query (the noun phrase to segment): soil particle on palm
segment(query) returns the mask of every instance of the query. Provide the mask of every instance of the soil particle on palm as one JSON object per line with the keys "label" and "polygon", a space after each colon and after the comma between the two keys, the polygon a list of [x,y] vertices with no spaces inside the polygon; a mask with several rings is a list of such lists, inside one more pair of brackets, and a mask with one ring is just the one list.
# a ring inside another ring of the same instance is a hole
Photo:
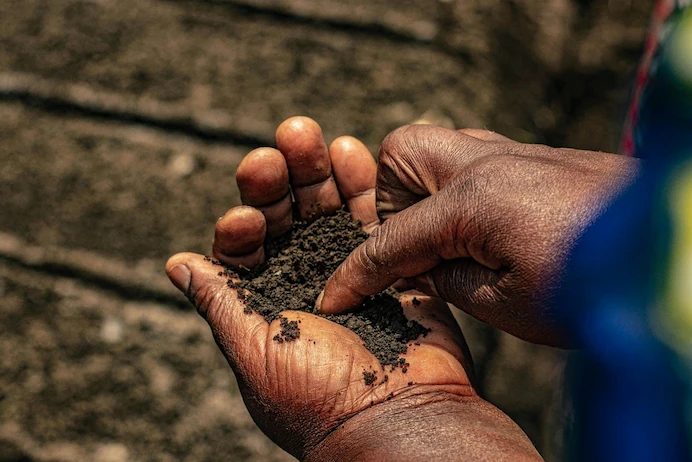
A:
{"label": "soil particle on palm", "polygon": [[374,372],[368,371],[363,371],[363,375],[364,381],[366,385],[371,385],[377,380],[377,376]]}
{"label": "soil particle on palm", "polygon": [[273,339],[281,344],[285,341],[292,341],[298,339],[300,336],[300,330],[297,321],[290,321],[284,317],[280,317],[280,324],[281,330],[279,334],[275,335]]}
{"label": "soil particle on palm", "polygon": [[[245,304],[245,312],[258,312],[270,323],[278,319],[282,330],[273,339],[280,343],[289,342],[300,338],[300,329],[296,321],[290,321],[280,313],[287,310],[296,310],[315,314],[315,301],[329,277],[349,254],[368,237],[347,211],[341,210],[332,216],[322,217],[311,223],[295,220],[291,232],[267,244],[265,250],[267,261],[253,270],[234,279],[234,272],[226,270],[218,273],[228,277],[228,287],[238,290],[239,297]],[[406,319],[395,291],[388,291],[366,299],[362,309],[352,313],[324,316],[329,320],[348,328],[360,336],[366,348],[374,354],[382,366],[405,368],[409,364],[400,356],[406,353],[408,343],[429,331],[417,322]],[[364,375],[366,383],[372,378]]]}

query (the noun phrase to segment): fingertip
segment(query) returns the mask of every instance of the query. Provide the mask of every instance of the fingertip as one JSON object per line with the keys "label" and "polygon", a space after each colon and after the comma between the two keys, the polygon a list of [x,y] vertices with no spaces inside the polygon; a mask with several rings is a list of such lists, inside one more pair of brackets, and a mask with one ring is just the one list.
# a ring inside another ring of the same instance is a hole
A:
{"label": "fingertip", "polygon": [[231,256],[236,256],[251,253],[262,247],[267,231],[267,223],[264,214],[260,211],[252,207],[246,206],[239,206],[231,209],[222,217],[216,223],[213,247],[214,252],[222,255]]}
{"label": "fingertip", "polygon": [[167,275],[173,267],[180,264],[188,266],[190,262],[194,260],[198,255],[193,253],[187,252],[181,252],[169,257],[166,263],[165,268]]}
{"label": "fingertip", "polygon": [[376,206],[376,194],[377,164],[365,145],[356,138],[349,136],[343,136],[338,138],[331,144],[329,152],[334,176],[340,192],[343,196],[354,219],[360,221],[365,231],[370,232],[380,224]]}
{"label": "fingertip", "polygon": [[276,141],[280,151],[284,152],[280,146],[288,147],[292,147],[296,144],[303,143],[306,138],[309,138],[309,141],[319,141],[318,138],[322,138],[322,131],[320,125],[312,118],[305,116],[294,116],[287,119],[278,126],[276,132]]}
{"label": "fingertip", "polygon": [[198,254],[187,252],[183,252],[172,256],[168,260],[165,266],[166,273],[171,281],[184,295],[189,296],[192,291],[193,281],[198,285],[203,283],[200,281],[210,281],[212,276],[218,275],[218,270],[213,268],[209,258]]}
{"label": "fingertip", "polygon": [[339,277],[332,276],[328,281],[325,288],[316,301],[316,306],[319,313],[324,314],[340,314],[354,309],[362,305],[365,297],[355,292],[349,287],[339,281]]}
{"label": "fingertip", "polygon": [[182,264],[176,264],[166,273],[171,281],[181,292],[186,293],[189,289],[190,284],[191,280],[191,274],[189,269],[186,265]]}
{"label": "fingertip", "polygon": [[297,116],[286,120],[277,128],[276,135],[277,147],[284,157],[288,167],[291,185],[295,187],[300,187],[312,185],[325,181],[331,174],[331,167],[327,147],[319,124],[309,117]]}
{"label": "fingertip", "polygon": [[336,139],[331,145],[329,150],[332,168],[341,192],[346,199],[350,199],[371,189],[376,187],[377,164],[367,148],[362,142],[355,138],[350,136],[343,136]]}
{"label": "fingertip", "polygon": [[282,153],[276,149],[264,147],[253,150],[241,161],[236,173],[236,179],[243,203],[247,205],[262,206],[281,200],[289,193],[289,175],[286,161]]}
{"label": "fingertip", "polygon": [[[271,237],[279,236],[290,229],[292,222],[292,199],[289,187],[289,173],[285,158],[280,151],[270,148],[260,148],[252,151],[244,158],[237,170],[236,179],[243,203],[257,208],[265,215],[267,234]],[[221,248],[220,252],[225,253]]]}
{"label": "fingertip", "polygon": [[353,310],[357,308],[363,304],[364,300],[365,299],[361,298],[352,303],[344,304],[343,300],[335,300],[330,296],[324,296],[319,306],[317,307],[318,313],[326,315],[335,315],[345,313]]}

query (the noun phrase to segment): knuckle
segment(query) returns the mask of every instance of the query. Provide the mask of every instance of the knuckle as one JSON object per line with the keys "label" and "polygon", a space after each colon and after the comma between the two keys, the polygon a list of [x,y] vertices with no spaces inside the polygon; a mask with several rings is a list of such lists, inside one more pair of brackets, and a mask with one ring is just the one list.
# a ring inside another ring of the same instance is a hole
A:
{"label": "knuckle", "polygon": [[399,128],[390,133],[383,141],[380,148],[377,183],[378,199],[380,203],[388,201],[383,196],[389,193],[390,199],[397,203],[392,206],[400,209],[430,194],[428,186],[421,167],[425,164],[427,158],[426,154],[430,143],[431,127],[419,125],[408,125]]}
{"label": "knuckle", "polygon": [[381,266],[384,260],[382,254],[382,250],[387,241],[387,239],[383,235],[382,226],[375,231],[365,243],[361,255],[363,265],[369,269]]}
{"label": "knuckle", "polygon": [[410,139],[415,132],[417,126],[413,125],[405,125],[398,128],[389,133],[384,139],[381,144],[380,151],[380,159],[399,156],[406,151],[401,147],[410,144]]}
{"label": "knuckle", "polygon": [[381,144],[380,151],[380,160],[386,162],[395,161],[399,159],[410,162],[416,157],[420,156],[430,148],[435,137],[434,134],[439,130],[444,130],[439,127],[424,125],[405,125],[394,130],[387,135]]}

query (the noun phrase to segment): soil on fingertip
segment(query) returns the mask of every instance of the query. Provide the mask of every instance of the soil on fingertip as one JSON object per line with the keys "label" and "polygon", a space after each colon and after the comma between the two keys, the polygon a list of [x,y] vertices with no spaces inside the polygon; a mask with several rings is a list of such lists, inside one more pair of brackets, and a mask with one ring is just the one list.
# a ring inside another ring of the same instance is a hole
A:
{"label": "soil on fingertip", "polygon": [[[310,223],[296,219],[290,232],[266,245],[266,262],[255,269],[240,276],[240,280],[232,279],[233,274],[227,270],[218,274],[229,276],[228,287],[238,290],[239,296],[246,304],[246,312],[258,312],[269,322],[280,320],[281,331],[273,339],[280,343],[294,341],[301,336],[299,323],[282,316],[282,311],[295,310],[316,314],[315,302],[329,277],[349,254],[366,239],[367,235],[345,210],[340,210],[335,215],[322,217]],[[351,313],[323,316],[331,321],[346,327],[360,336],[366,348],[378,359],[382,366],[399,367],[405,371],[409,364],[403,356],[407,351],[407,344],[430,331],[415,321],[406,319],[395,291],[390,290],[366,299],[361,309]],[[366,383],[375,381],[366,379]]]}

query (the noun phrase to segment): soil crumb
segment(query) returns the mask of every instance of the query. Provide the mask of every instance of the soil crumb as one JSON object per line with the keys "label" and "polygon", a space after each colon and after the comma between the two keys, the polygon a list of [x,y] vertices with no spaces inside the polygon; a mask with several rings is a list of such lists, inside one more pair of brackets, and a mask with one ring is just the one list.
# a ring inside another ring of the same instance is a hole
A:
{"label": "soil crumb", "polygon": [[[349,254],[368,236],[344,209],[332,216],[322,217],[311,223],[295,220],[291,232],[267,244],[265,249],[267,261],[255,269],[239,276],[242,280],[235,282],[229,278],[228,286],[239,290],[239,296],[246,304],[246,312],[258,312],[269,322],[280,319],[281,332],[273,338],[279,343],[294,341],[300,337],[300,329],[296,321],[290,321],[280,314],[286,310],[297,310],[315,314],[315,301],[329,277]],[[391,290],[366,299],[362,309],[353,313],[323,316],[328,319],[352,330],[362,338],[366,348],[373,353],[383,366],[404,368],[409,365],[401,355],[406,353],[408,343],[427,334],[428,330],[415,321],[407,321],[395,291]],[[232,270],[218,273],[232,278]],[[369,374],[364,381],[375,380]]]}
{"label": "soil crumb", "polygon": [[363,375],[365,384],[368,385],[372,385],[377,379],[377,375],[373,372],[367,371],[363,371]]}

